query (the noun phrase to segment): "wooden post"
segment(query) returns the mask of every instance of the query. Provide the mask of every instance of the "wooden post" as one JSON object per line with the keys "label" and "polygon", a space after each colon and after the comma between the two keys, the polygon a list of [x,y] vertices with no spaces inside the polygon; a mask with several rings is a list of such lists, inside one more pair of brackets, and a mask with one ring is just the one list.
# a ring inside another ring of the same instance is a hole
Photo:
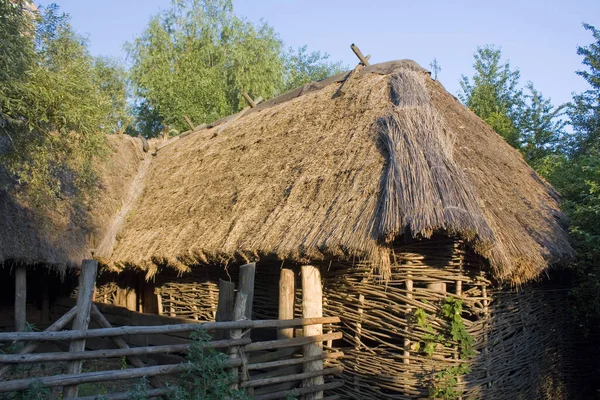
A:
{"label": "wooden post", "polygon": [[26,276],[26,267],[23,265],[19,265],[15,267],[15,298],[14,313],[15,331],[20,332],[26,331],[26,294],[27,290],[26,283],[27,285]]}
{"label": "wooden post", "polygon": [[251,263],[240,266],[239,283],[239,292],[243,293],[247,295],[246,305],[246,309],[244,315],[248,320],[252,319],[253,300],[254,294],[254,287],[255,277],[256,263]]}
{"label": "wooden post", "polygon": [[[247,302],[247,294],[240,291],[237,295],[233,313],[233,319],[237,321],[245,318],[244,314],[245,314]],[[232,384],[232,389],[239,389],[240,378],[239,369],[236,367],[232,367],[232,373],[235,380]],[[240,356],[238,353],[239,351],[239,346],[233,346],[229,348],[229,357],[231,361],[239,360]],[[243,335],[242,329],[233,329],[231,335],[233,339],[241,339]]]}
{"label": "wooden post", "polygon": [[359,59],[361,63],[365,66],[369,66],[368,58],[364,56],[358,47],[353,43],[352,42],[351,47],[352,50]]}
{"label": "wooden post", "polygon": [[[306,265],[301,268],[302,280],[302,308],[303,318],[322,317],[322,291],[321,276],[319,268],[310,265]],[[307,357],[322,355],[323,352],[322,343],[315,343],[304,346],[304,356]],[[304,335],[305,337],[323,334],[323,327],[321,323],[316,325],[308,325],[304,327]],[[323,359],[304,363],[304,372],[308,372],[319,371],[323,369]],[[324,384],[324,379],[322,375],[318,377],[308,378],[303,381],[303,387],[310,387]],[[306,400],[323,399],[323,391],[307,394],[302,398]]]}
{"label": "wooden post", "polygon": [[137,304],[138,306],[137,296],[135,288],[134,288],[129,287],[125,289],[126,293],[125,301],[126,303],[126,308],[129,310],[133,311],[137,311]]}
{"label": "wooden post", "polygon": [[[234,307],[235,285],[233,282],[229,282],[221,279],[219,281],[219,292],[217,309],[215,318],[216,322],[229,321],[233,320]],[[213,337],[217,340],[229,339],[229,330],[216,330]]]}
{"label": "wooden post", "polygon": [[[97,261],[93,260],[83,260],[80,274],[76,305],[77,313],[73,322],[73,330],[78,330],[82,331],[87,330],[90,320],[90,313],[92,304],[98,265]],[[78,394],[78,385],[65,386],[63,390],[63,398],[76,398]],[[81,373],[82,360],[71,362],[67,367],[66,374],[77,374]],[[72,341],[69,348],[69,352],[85,351],[85,339],[81,339]]]}
{"label": "wooden post", "polygon": [[356,325],[355,342],[355,349],[358,350],[362,347],[361,344],[362,328],[363,310],[365,297],[362,293],[358,295],[358,300],[359,306],[357,310],[358,317],[358,321]]}
{"label": "wooden post", "polygon": [[[295,283],[294,272],[290,269],[283,268],[281,269],[279,285],[279,308],[278,319],[283,320],[294,318]],[[287,328],[278,330],[278,339],[291,339],[294,335],[294,328]]]}

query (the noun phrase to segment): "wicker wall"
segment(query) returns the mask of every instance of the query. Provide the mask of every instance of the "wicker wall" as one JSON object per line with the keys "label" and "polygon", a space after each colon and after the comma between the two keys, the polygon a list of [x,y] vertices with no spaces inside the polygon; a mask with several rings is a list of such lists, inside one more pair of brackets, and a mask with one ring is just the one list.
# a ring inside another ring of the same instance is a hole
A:
{"label": "wicker wall", "polygon": [[[449,296],[459,297],[463,303],[463,322],[476,341],[476,356],[469,360],[473,372],[459,380],[459,386],[464,392],[463,398],[508,399],[572,399],[573,380],[576,376],[576,355],[570,348],[571,326],[568,316],[566,290],[542,284],[533,284],[516,291],[502,289],[485,275],[485,261],[466,249],[465,245],[452,239],[440,237],[430,240],[397,245],[391,278],[385,282],[373,273],[369,265],[332,262],[321,266],[324,289],[324,314],[342,317],[343,342],[333,343],[333,347],[343,347],[346,385],[338,392],[345,398],[413,399],[427,397],[433,375],[449,366],[460,363],[457,347],[438,345],[432,358],[415,348],[422,341],[425,330],[416,326],[411,316],[418,307],[425,311],[434,330],[439,333],[448,327],[447,320],[437,317],[441,304]],[[214,320],[218,295],[218,278],[237,281],[237,268],[223,269],[200,267],[180,277],[173,272],[164,272],[157,275],[152,283],[160,301],[159,311],[165,315],[201,320]],[[282,264],[274,262],[258,262],[253,319],[277,318],[279,270]],[[126,289],[110,282],[100,287],[97,298],[114,304],[127,296],[117,294]],[[300,279],[297,273],[297,317],[301,315],[300,300]],[[138,300],[138,307],[143,307],[143,300]],[[298,271],[298,266],[285,265]]]}

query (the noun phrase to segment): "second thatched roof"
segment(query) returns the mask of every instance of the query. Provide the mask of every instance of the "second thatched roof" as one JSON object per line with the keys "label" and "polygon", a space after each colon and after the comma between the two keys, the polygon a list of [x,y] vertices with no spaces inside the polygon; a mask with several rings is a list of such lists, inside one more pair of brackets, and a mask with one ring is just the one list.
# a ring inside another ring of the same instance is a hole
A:
{"label": "second thatched roof", "polygon": [[436,231],[458,236],[469,242],[478,253],[488,259],[496,278],[518,284],[537,277],[548,265],[568,259],[572,254],[557,193],[526,164],[520,154],[470,111],[464,107],[414,62],[402,61],[361,68],[318,85],[308,85],[260,107],[236,120],[230,119],[186,137],[161,150],[150,164],[143,195],[132,211],[107,262],[114,265],[130,265],[153,269],[165,264],[184,269],[191,265],[270,256],[304,262],[332,258],[370,260],[385,271],[392,241],[399,236],[428,237]]}

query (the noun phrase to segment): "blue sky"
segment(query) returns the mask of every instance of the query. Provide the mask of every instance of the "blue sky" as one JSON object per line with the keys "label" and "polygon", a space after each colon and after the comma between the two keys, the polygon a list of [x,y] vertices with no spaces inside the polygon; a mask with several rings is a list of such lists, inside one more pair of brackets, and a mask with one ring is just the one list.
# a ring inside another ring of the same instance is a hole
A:
{"label": "blue sky", "polygon": [[[435,56],[443,68],[438,78],[453,95],[458,92],[460,74],[472,74],[473,53],[478,45],[493,44],[501,46],[504,57],[510,59],[512,66],[520,68],[523,84],[529,80],[556,104],[569,101],[572,93],[587,89],[585,82],[574,73],[581,65],[581,58],[576,53],[576,46],[592,43],[592,35],[581,27],[583,21],[600,28],[600,0],[555,1],[551,0],[491,1],[480,0],[450,1],[437,0],[426,2],[387,0],[354,1],[322,0],[233,0],[236,13],[254,22],[264,19],[275,28],[286,45],[296,47],[306,44],[312,50],[321,50],[330,54],[332,60],[340,60],[349,65],[354,65],[357,61],[349,47],[354,41],[365,54],[371,54],[373,63],[404,58],[413,59],[426,68]],[[71,15],[74,29],[88,37],[92,54],[124,58],[123,43],[131,40],[142,32],[150,17],[170,5],[170,0],[56,0],[63,11]],[[41,1],[42,6],[52,2]]]}

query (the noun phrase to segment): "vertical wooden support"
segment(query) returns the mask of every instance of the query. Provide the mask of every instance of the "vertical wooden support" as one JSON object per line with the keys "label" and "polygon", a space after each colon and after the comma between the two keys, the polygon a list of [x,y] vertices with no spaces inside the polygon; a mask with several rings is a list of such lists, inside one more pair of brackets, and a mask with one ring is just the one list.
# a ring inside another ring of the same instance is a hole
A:
{"label": "vertical wooden support", "polygon": [[156,288],[155,291],[156,289],[157,305],[157,311],[158,315],[162,315],[164,314],[163,301],[162,296]]}
{"label": "vertical wooden support", "polygon": [[256,263],[250,263],[241,266],[239,276],[239,292],[247,294],[246,307],[244,316],[248,319],[252,319],[253,300],[254,294],[254,285],[255,279]]}
{"label": "vertical wooden support", "polygon": [[[407,305],[406,310],[407,327],[406,327],[405,331],[403,359],[403,364],[410,364],[410,352],[411,342],[408,336],[410,332],[410,321],[412,309],[411,305]],[[409,275],[406,281],[407,298],[412,299],[413,297],[413,280],[409,278],[413,277]]]}
{"label": "vertical wooden support", "polygon": [[[302,310],[303,318],[307,318],[322,317],[322,289],[321,276],[319,268],[310,265],[306,265],[302,267]],[[321,355],[323,352],[322,343],[315,343],[304,346],[304,356],[308,357]],[[304,327],[304,337],[309,336],[320,335],[324,332],[321,324],[316,325],[308,325]],[[304,372],[319,371],[323,369],[323,360],[319,360],[304,363]],[[309,387],[324,384],[324,379],[322,375],[318,377],[305,379],[303,383],[303,387]],[[323,399],[323,391],[304,395],[303,400]]]}
{"label": "vertical wooden support", "polygon": [[43,283],[42,292],[41,310],[40,317],[41,323],[44,327],[50,320],[50,311],[49,290],[48,279],[44,279]]}
{"label": "vertical wooden support", "polygon": [[[90,320],[90,316],[97,272],[98,263],[94,260],[84,260],[82,264],[76,304],[77,312],[73,324],[73,330],[87,330]],[[66,374],[77,374],[81,373],[82,360],[72,361],[68,364]],[[78,394],[78,385],[72,385],[70,386],[65,386],[63,390],[63,398],[75,398]],[[85,339],[73,340],[70,345],[69,352],[85,351]]]}
{"label": "vertical wooden support", "polygon": [[[240,320],[245,319],[245,314],[247,302],[248,297],[246,293],[239,291],[237,295],[233,313],[233,320]],[[238,367],[232,367],[232,374],[234,377],[234,381],[232,384],[232,389],[238,389],[240,381],[240,373]],[[229,348],[229,358],[232,360],[236,360],[240,358],[239,350],[239,346],[233,346]],[[242,338],[243,334],[242,329],[234,329],[231,333],[231,337],[235,339]]]}
{"label": "vertical wooden support", "polygon": [[[279,320],[294,319],[295,282],[294,272],[290,269],[283,268],[285,269],[281,269],[279,285],[279,311],[278,316]],[[278,339],[291,339],[294,335],[294,328],[286,328],[284,329],[279,329],[278,334]]]}
{"label": "vertical wooden support", "polygon": [[14,313],[15,331],[20,332],[25,331],[26,327],[26,294],[27,290],[26,283],[26,267],[23,265],[19,265],[15,267],[15,296]]}
{"label": "vertical wooden support", "polygon": [[158,314],[159,310],[159,302],[158,297],[156,293],[156,286],[154,282],[148,282],[144,281],[141,283],[142,291],[142,311],[145,313]]}
{"label": "vertical wooden support", "polygon": [[127,309],[133,311],[137,311],[138,309],[137,305],[138,305],[137,295],[135,289],[133,288],[127,288],[125,289],[126,293],[125,300]]}
{"label": "vertical wooden support", "polygon": [[[232,321],[234,316],[234,307],[235,285],[233,282],[229,282],[221,279],[219,281],[219,292],[217,309],[215,319],[217,322],[228,321]],[[229,330],[217,330],[214,334],[215,340],[223,340],[229,338]]]}

